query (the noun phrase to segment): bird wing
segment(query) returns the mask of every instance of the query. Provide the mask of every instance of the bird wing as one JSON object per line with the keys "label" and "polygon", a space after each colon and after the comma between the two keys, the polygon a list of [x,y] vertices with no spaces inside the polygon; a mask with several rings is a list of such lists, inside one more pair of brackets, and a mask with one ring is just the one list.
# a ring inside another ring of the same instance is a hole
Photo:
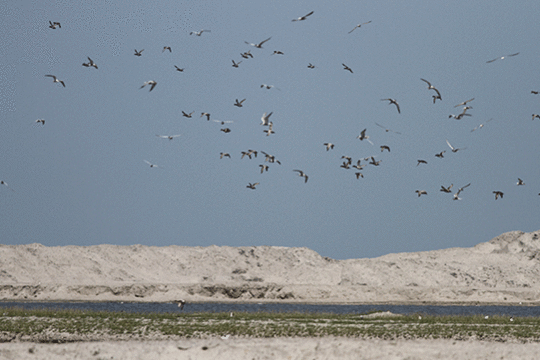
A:
{"label": "bird wing", "polygon": [[454,147],[450,144],[448,140],[446,140],[446,142],[451,149],[454,150]]}

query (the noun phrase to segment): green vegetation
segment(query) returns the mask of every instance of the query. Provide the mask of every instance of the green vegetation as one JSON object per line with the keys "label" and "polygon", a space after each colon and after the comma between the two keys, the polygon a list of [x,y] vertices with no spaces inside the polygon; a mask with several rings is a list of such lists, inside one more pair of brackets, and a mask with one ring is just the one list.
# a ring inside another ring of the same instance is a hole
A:
{"label": "green vegetation", "polygon": [[0,341],[8,341],[16,336],[24,340],[46,342],[119,339],[162,339],[180,337],[198,337],[219,336],[227,334],[245,337],[311,337],[334,336],[391,339],[401,338],[410,339],[476,339],[506,341],[540,341],[540,319],[527,317],[514,318],[512,322],[508,316],[494,316],[486,319],[482,316],[457,316],[401,315],[380,316],[376,314],[364,315],[341,315],[322,313],[236,313],[231,317],[229,313],[147,313],[103,312],[72,310],[52,310],[48,309],[28,310],[17,308],[0,308]]}

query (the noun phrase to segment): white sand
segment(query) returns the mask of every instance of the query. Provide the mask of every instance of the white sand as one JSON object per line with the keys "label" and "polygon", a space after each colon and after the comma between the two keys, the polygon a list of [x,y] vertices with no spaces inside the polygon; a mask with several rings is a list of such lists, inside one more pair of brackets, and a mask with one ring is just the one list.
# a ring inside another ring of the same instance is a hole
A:
{"label": "white sand", "polygon": [[138,245],[128,246],[111,245],[47,247],[39,244],[19,245],[0,245],[0,299],[7,300],[161,301],[183,298],[189,301],[228,301],[342,303],[457,303],[539,304],[540,299],[540,231],[529,233],[515,231],[500,235],[490,241],[471,248],[454,248],[428,252],[391,254],[371,259],[334,260],[322,257],[310,249],[262,246],[258,247],[182,247],[178,246],[156,247]]}

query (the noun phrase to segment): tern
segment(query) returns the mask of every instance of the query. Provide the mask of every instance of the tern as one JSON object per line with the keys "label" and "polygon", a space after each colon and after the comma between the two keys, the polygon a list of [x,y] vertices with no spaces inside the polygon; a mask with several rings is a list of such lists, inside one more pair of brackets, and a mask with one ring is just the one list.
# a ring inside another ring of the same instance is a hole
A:
{"label": "tern", "polygon": [[466,149],[466,147],[464,148],[455,148],[450,144],[448,140],[446,140],[446,142],[451,149],[452,152],[455,153],[460,150]]}
{"label": "tern", "polygon": [[460,103],[454,106],[455,107],[464,106],[469,102],[473,101],[476,98],[471,98],[473,99],[470,99],[466,101]]}
{"label": "tern", "polygon": [[271,54],[271,56],[273,55],[277,55],[275,54],[280,55],[284,55],[284,53],[282,51],[276,50]]}
{"label": "tern", "polygon": [[251,57],[252,59],[253,57],[253,56],[250,51],[252,50],[250,50],[246,52],[240,54],[243,58],[247,59]]}
{"label": "tern", "polygon": [[268,154],[263,151],[260,152],[265,155],[265,162],[274,163],[274,162],[279,164],[280,166],[281,164],[281,162],[274,157],[276,156]]}
{"label": "tern", "polygon": [[50,24],[49,27],[50,28],[52,29],[61,28],[61,26],[60,22],[53,22],[49,21]]}
{"label": "tern", "polygon": [[540,115],[538,114],[532,114],[532,118],[533,122],[535,118],[536,118],[540,119]]}
{"label": "tern", "polygon": [[43,125],[44,127],[45,121],[44,119],[37,119],[36,121],[35,119],[35,124],[41,124],[42,127]]}
{"label": "tern", "polygon": [[263,48],[262,46],[263,44],[271,39],[271,37],[268,38],[264,40],[259,43],[255,44],[256,43],[248,43],[246,40],[245,43],[247,44],[257,48]]}
{"label": "tern", "polygon": [[231,158],[230,154],[228,153],[221,152],[220,155],[220,159],[224,159],[222,158],[225,157]]}
{"label": "tern", "polygon": [[388,98],[386,99],[381,99],[381,101],[389,101],[389,105],[392,104],[394,104],[396,106],[398,113],[400,113],[400,109],[399,105],[395,99]]}
{"label": "tern", "polygon": [[486,123],[492,120],[492,118],[488,120],[485,123],[481,124],[478,126],[472,129],[471,132],[473,132],[478,129],[480,129],[484,127]]}
{"label": "tern", "polygon": [[518,182],[515,184],[519,186],[525,185],[525,184],[522,179],[518,178]]}
{"label": "tern", "polygon": [[496,200],[500,197],[502,200],[504,193],[501,191],[493,191],[493,192],[495,195],[495,200]]}
{"label": "tern", "polygon": [[303,182],[307,183],[308,179],[308,175],[306,174],[301,170],[292,170],[299,173],[297,174],[301,177],[304,177],[305,179],[305,181]]}
{"label": "tern", "polygon": [[390,147],[386,145],[381,145],[380,148],[381,148],[381,152],[383,152],[384,150],[388,150],[386,151],[390,152]]}
{"label": "tern", "polygon": [[5,181],[1,180],[0,183],[0,185],[3,185],[10,189],[11,191],[15,192],[15,190],[11,189]]}
{"label": "tern", "polygon": [[83,63],[82,65],[86,67],[95,67],[93,68],[98,69],[97,65],[94,62],[91,58],[87,57],[89,61],[88,63]]}
{"label": "tern", "polygon": [[368,163],[375,166],[379,166],[382,161],[383,160],[375,161],[375,160],[373,156],[371,157],[371,161]]}
{"label": "tern", "polygon": [[329,151],[329,150],[334,148],[335,145],[332,143],[324,143],[323,145],[325,146],[327,151]]}
{"label": "tern", "polygon": [[419,198],[421,195],[427,195],[427,191],[425,190],[417,190],[415,191],[418,195]]}
{"label": "tern", "polygon": [[468,184],[458,189],[458,190],[453,196],[453,200],[461,200],[461,198],[459,198],[459,194],[467,187],[471,185],[471,183],[468,183]]}
{"label": "tern", "polygon": [[259,184],[259,182],[255,182],[257,183],[247,183],[249,184],[245,187],[252,189],[257,189],[255,188],[257,184],[258,186]]}
{"label": "tern", "polygon": [[217,123],[221,123],[219,124],[224,125],[228,123],[233,123],[233,121],[225,121],[212,119],[214,120],[211,120]]}
{"label": "tern", "polygon": [[376,125],[384,129],[385,129],[386,132],[392,132],[397,134],[401,134],[400,132],[394,131],[376,122],[375,123]]}
{"label": "tern", "polygon": [[150,85],[150,89],[149,92],[152,91],[157,84],[157,82],[153,80],[149,80],[151,81],[144,82],[144,84],[139,88],[141,89],[145,87],[146,85]]}
{"label": "tern", "polygon": [[364,178],[363,174],[359,172],[356,172],[355,174],[357,179],[361,178],[360,177]]}
{"label": "tern", "polygon": [[174,65],[174,67],[175,67],[177,71],[182,72],[186,69],[184,68],[179,68],[178,66]]}
{"label": "tern", "polygon": [[447,151],[442,151],[439,153],[435,154],[435,156],[440,158],[444,158],[444,155],[443,154]]}
{"label": "tern", "polygon": [[137,56],[142,56],[142,51],[144,51],[144,49],[143,49],[139,51],[138,52],[135,48],[134,52],[135,51],[134,55]]}
{"label": "tern", "polygon": [[211,32],[211,30],[203,30],[205,29],[201,30],[197,32],[194,31],[190,32],[190,35],[195,34],[193,35],[201,36],[203,32]]}
{"label": "tern", "polygon": [[417,159],[417,165],[418,167],[421,163],[423,164],[427,164],[427,161],[419,159],[418,161]]}
{"label": "tern", "polygon": [[170,46],[164,46],[162,52],[162,53],[167,50],[169,50],[170,53],[172,53],[172,50]]}
{"label": "tern", "polygon": [[65,88],[65,84],[64,81],[58,79],[56,76],[52,75],[44,75],[47,77],[51,77],[53,78],[53,82],[56,83],[61,83]]}
{"label": "tern", "polygon": [[495,61],[500,59],[502,60],[506,58],[507,57],[511,57],[515,56],[519,54],[519,53],[520,52],[516,53],[500,57],[496,58],[492,60],[487,61],[486,63],[491,63]]}
{"label": "tern", "polygon": [[234,106],[241,107],[243,107],[242,103],[246,100],[245,97],[244,99],[240,101],[237,98],[234,105]]}
{"label": "tern", "polygon": [[342,65],[344,68],[344,70],[351,71],[349,72],[353,73],[352,69],[345,64],[343,62]]}
{"label": "tern", "polygon": [[369,141],[369,136],[366,135],[366,130],[368,129],[364,129],[364,131],[363,129],[358,137],[357,135],[357,139],[360,139],[361,141],[366,140],[373,145],[373,143],[370,139]]}
{"label": "tern", "polygon": [[202,112],[200,117],[206,116],[208,121],[210,120],[210,113]]}
{"label": "tern", "polygon": [[314,13],[314,11],[313,11],[309,12],[309,13],[305,15],[292,20],[293,22],[297,21],[301,21],[306,20],[306,18]]}
{"label": "tern", "polygon": [[440,100],[442,100],[440,92],[433,86],[432,86],[430,82],[426,80],[421,78],[421,80],[427,83],[428,85],[428,89],[434,90],[437,94],[437,96],[434,96],[434,103],[436,98]]}
{"label": "tern", "polygon": [[177,137],[182,136],[179,134],[175,135],[155,135],[158,137],[165,139],[172,140]]}
{"label": "tern", "polygon": [[157,168],[161,168],[161,166],[159,166],[150,162],[146,160],[142,160],[146,163],[152,168],[156,167]]}
{"label": "tern", "polygon": [[190,113],[189,114],[183,111],[182,110],[182,115],[187,118],[192,118],[192,114],[195,112],[193,111]]}
{"label": "tern", "polygon": [[262,115],[261,120],[262,121],[260,125],[267,126],[269,125],[269,119],[273,112],[270,112],[268,115],[266,112]]}
{"label": "tern", "polygon": [[261,169],[261,173],[262,175],[264,171],[268,171],[268,167],[269,169],[268,165],[262,164],[259,165],[259,166]]}
{"label": "tern", "polygon": [[232,62],[233,63],[232,67],[238,68],[240,63],[242,63],[242,61],[239,61],[237,64],[233,59]]}
{"label": "tern", "polygon": [[369,22],[362,23],[355,26],[352,30],[348,32],[349,34],[353,32],[355,29],[359,28],[363,25],[371,23],[373,21],[367,21]]}
{"label": "tern", "polygon": [[441,190],[441,192],[450,193],[453,186],[453,184],[449,185],[451,186],[445,187],[442,185],[441,186],[440,192]]}

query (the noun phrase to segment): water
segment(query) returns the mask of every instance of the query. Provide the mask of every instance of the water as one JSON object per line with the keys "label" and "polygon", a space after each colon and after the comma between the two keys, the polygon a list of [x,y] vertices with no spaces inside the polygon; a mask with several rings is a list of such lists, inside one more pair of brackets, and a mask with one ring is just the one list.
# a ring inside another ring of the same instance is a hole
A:
{"label": "water", "polygon": [[357,314],[363,314],[373,311],[388,311],[398,314],[452,315],[494,315],[522,317],[540,317],[540,306],[446,306],[424,305],[324,305],[302,304],[252,304],[210,303],[187,303],[182,311],[176,304],[164,303],[110,302],[0,302],[0,307],[18,307],[28,309],[70,309],[121,312],[136,312],[140,313],[149,312],[159,313],[170,312],[185,312],[189,313],[206,312],[267,312],[282,313],[287,312],[310,313]]}

